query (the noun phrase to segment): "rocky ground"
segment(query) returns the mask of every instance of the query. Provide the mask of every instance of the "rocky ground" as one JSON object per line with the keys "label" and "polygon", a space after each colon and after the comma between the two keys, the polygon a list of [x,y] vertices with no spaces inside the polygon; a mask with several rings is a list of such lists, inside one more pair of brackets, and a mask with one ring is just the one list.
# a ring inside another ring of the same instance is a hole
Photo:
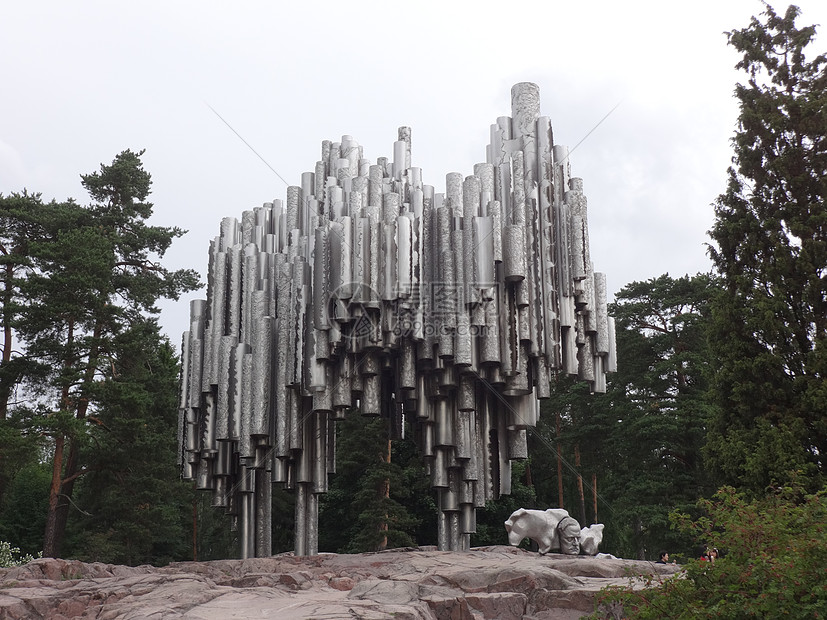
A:
{"label": "rocky ground", "polygon": [[441,552],[431,548],[405,549],[358,555],[323,554],[310,557],[295,557],[290,554],[258,559],[176,563],[163,567],[142,566],[132,567],[44,558],[20,567],[0,570],[0,619],[167,619],[212,620],[274,618],[281,620],[332,619],[397,620],[431,619],[568,620],[594,612],[594,594],[608,584],[628,584],[630,574],[653,574],[667,576],[679,569],[674,566],[635,561],[549,554],[544,556],[513,547],[493,546],[462,552]]}

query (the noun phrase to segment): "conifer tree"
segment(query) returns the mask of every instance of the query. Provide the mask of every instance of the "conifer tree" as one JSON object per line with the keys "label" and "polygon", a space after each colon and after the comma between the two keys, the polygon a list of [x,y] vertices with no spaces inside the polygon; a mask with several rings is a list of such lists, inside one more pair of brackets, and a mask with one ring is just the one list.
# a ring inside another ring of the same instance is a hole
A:
{"label": "conifer tree", "polygon": [[[0,197],[0,327],[2,334],[0,345],[0,420],[6,420],[9,414],[9,403],[20,380],[32,371],[31,361],[21,353],[15,339],[15,323],[23,306],[19,288],[31,268],[30,243],[42,235],[43,229],[40,219],[46,210],[39,195],[25,192]],[[0,485],[0,497],[2,497],[2,485]]]}
{"label": "conifer tree", "polygon": [[189,558],[192,503],[195,491],[192,485],[181,480],[176,463],[177,442],[176,438],[179,365],[174,348],[160,333],[154,321],[143,320],[116,336],[112,362],[118,372],[99,385],[98,409],[90,419],[88,434],[91,440],[80,456],[90,473],[79,479],[73,501],[82,509],[68,524],[66,549],[70,556],[84,560],[132,565],[145,564],[163,565],[171,561]]}
{"label": "conifer tree", "polygon": [[[389,453],[388,419],[365,417],[351,411],[343,421],[337,421],[337,472],[331,476],[329,491],[320,499],[320,550],[347,553],[355,553],[422,544],[413,537],[423,518],[416,516],[423,500],[431,494],[427,478],[416,454],[410,448],[410,440],[395,440]],[[435,520],[435,512],[426,518]]]}
{"label": "conifer tree", "polygon": [[817,486],[824,480],[827,451],[827,75],[825,54],[806,56],[817,30],[813,26],[797,27],[798,7],[790,6],[782,16],[767,5],[760,18],[753,17],[747,28],[728,32],[728,42],[743,56],[736,66],[747,74],[746,82],[735,86],[740,112],[733,142],[734,154],[726,191],[717,200],[710,252],[725,291],[715,299],[712,343],[717,360],[716,391],[720,409],[711,428],[707,444],[708,461],[728,482],[757,491],[789,479],[791,472],[801,472]]}
{"label": "conifer tree", "polygon": [[[191,270],[168,271],[159,261],[173,240],[184,233],[181,229],[147,225],[153,206],[147,202],[152,179],[141,163],[140,154],[127,150],[92,174],[82,176],[82,184],[93,199],[92,205],[86,208],[72,201],[44,205],[38,201],[33,212],[6,207],[2,214],[17,226],[36,224],[35,233],[18,254],[15,277],[6,280],[5,291],[12,294],[7,305],[4,299],[4,317],[21,343],[28,364],[26,376],[8,370],[13,381],[20,382],[28,378],[27,399],[41,414],[37,423],[42,433],[52,438],[51,450],[52,479],[43,548],[44,556],[60,556],[74,485],[79,477],[89,471],[82,458],[83,447],[90,439],[91,414],[97,412],[106,396],[105,382],[119,373],[119,338],[144,320],[154,321],[157,299],[175,297],[197,286],[197,275]],[[32,368],[39,372],[38,382],[30,381]]]}
{"label": "conifer tree", "polygon": [[[552,397],[543,403],[541,419],[529,447],[534,482],[541,507],[558,506],[557,449],[560,453],[564,506],[574,517],[583,520],[579,499],[578,476],[582,476],[585,499],[586,525],[596,520],[607,525],[601,549],[619,556],[649,559],[662,547],[678,552],[687,544],[670,531],[668,515],[676,506],[688,510],[709,489],[701,457],[706,424],[711,412],[708,400],[709,357],[706,333],[709,299],[717,284],[706,274],[676,278],[665,275],[645,281],[633,282],[623,287],[609,309],[617,324],[618,371],[609,376],[607,394],[590,394],[586,384],[564,376],[552,382]],[[598,493],[597,511],[594,507],[594,490]],[[560,418],[560,435],[556,434],[558,413]],[[579,467],[575,457],[577,448],[581,456]]]}

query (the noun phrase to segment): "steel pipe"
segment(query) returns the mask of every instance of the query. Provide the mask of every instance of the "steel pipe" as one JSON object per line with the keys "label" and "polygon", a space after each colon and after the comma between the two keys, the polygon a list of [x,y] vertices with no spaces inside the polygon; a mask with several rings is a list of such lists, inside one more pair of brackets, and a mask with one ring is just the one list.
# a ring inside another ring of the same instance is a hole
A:
{"label": "steel pipe", "polygon": [[296,494],[294,553],[304,555],[318,553],[318,495],[326,491],[328,475],[335,471],[335,422],[354,410],[388,419],[390,438],[401,435],[403,420],[414,428],[439,503],[438,548],[464,550],[476,525],[475,509],[511,490],[511,461],[527,457],[527,430],[539,421],[539,398],[548,398],[553,373],[575,374],[597,392],[606,390],[606,373],[616,371],[614,322],[608,314],[606,275],[592,271],[583,180],[572,176],[568,149],[553,143],[550,120],[540,115],[539,88],[522,82],[511,91],[511,117],[501,115],[492,125],[484,163],[475,164],[472,175],[446,174],[444,194],[423,183],[422,169],[411,165],[411,128],[399,127],[391,158],[379,157],[373,165],[352,135],[322,142],[320,160],[280,199],[220,221],[220,235],[210,242],[207,299],[192,301],[190,328],[183,336],[178,435],[181,475],[213,494],[213,504],[238,517],[241,557],[270,554],[270,488],[276,482]]}

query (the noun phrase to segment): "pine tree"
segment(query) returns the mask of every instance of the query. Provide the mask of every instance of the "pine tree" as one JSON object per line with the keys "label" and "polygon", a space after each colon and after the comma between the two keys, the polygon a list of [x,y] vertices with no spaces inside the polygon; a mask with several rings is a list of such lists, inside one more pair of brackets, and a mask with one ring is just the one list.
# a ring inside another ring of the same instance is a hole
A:
{"label": "pine tree", "polygon": [[2,341],[0,345],[0,420],[6,420],[9,414],[9,404],[15,390],[21,380],[33,371],[31,360],[16,349],[14,328],[20,312],[24,305],[20,292],[20,286],[31,269],[31,258],[29,250],[30,243],[43,235],[43,227],[39,220],[46,210],[39,195],[25,193],[0,196],[0,288],[0,324],[2,328]]}
{"label": "pine tree", "polygon": [[[540,507],[558,507],[557,449],[561,454],[564,506],[576,519],[606,524],[602,550],[625,557],[648,559],[662,547],[678,552],[687,542],[676,537],[669,527],[668,514],[677,507],[687,510],[709,489],[700,455],[711,407],[708,401],[709,358],[706,327],[708,320],[709,299],[716,286],[711,277],[702,274],[674,279],[667,275],[626,285],[617,295],[609,313],[616,318],[618,371],[609,376],[607,394],[589,394],[588,386],[569,377],[559,377],[552,385],[552,398],[543,403],[541,421],[531,438],[530,451],[533,476]],[[581,506],[578,476],[582,476],[585,510]],[[597,512],[594,508],[594,491],[598,493]],[[561,417],[559,437],[557,433],[557,414]]]}
{"label": "pine tree", "polygon": [[618,424],[607,442],[608,453],[617,457],[601,487],[613,506],[612,520],[619,525],[619,537],[636,557],[653,559],[653,554],[663,547],[677,551],[689,543],[671,532],[667,514],[675,508],[687,509],[710,488],[701,456],[706,427],[712,411],[708,396],[710,368],[707,334],[710,298],[717,289],[715,281],[703,274],[674,279],[666,275],[643,282],[634,282],[622,288],[610,310],[618,324],[618,371],[611,381],[610,401]]}
{"label": "pine tree", "polygon": [[190,536],[194,488],[180,479],[176,464],[177,444],[177,406],[179,366],[174,348],[160,333],[154,321],[143,320],[114,337],[111,362],[117,371],[99,386],[97,412],[88,415],[90,441],[80,455],[90,473],[80,478],[73,501],[83,512],[74,511],[67,527],[67,553],[78,559],[131,565],[144,564],[163,565],[171,561],[190,558]]}
{"label": "pine tree", "polygon": [[824,480],[827,445],[827,169],[827,58],[823,53],[809,60],[805,54],[815,35],[815,26],[797,28],[798,7],[790,6],[782,16],[767,5],[761,19],[753,17],[748,27],[728,33],[728,43],[743,55],[736,67],[746,72],[748,80],[734,89],[741,109],[733,142],[734,154],[726,192],[717,199],[710,252],[725,292],[715,299],[713,344],[717,360],[716,390],[720,411],[712,426],[707,446],[709,461],[727,482],[757,491],[802,474],[818,487]]}
{"label": "pine tree", "polygon": [[[18,227],[36,225],[35,234],[15,256],[22,257],[13,278],[5,281],[8,305],[4,302],[4,315],[24,349],[29,372],[6,375],[19,384],[25,380],[29,408],[40,410],[40,432],[52,438],[51,452],[52,478],[43,550],[45,556],[60,556],[74,483],[89,470],[81,454],[90,437],[91,417],[103,404],[106,382],[119,373],[119,337],[158,312],[155,304],[160,297],[177,298],[180,293],[197,287],[197,275],[191,270],[169,271],[158,262],[173,240],[184,233],[180,229],[146,225],[153,206],[146,201],[152,180],[140,161],[141,154],[127,150],[92,174],[82,176],[82,183],[95,202],[87,208],[70,201],[62,203],[33,203],[34,211],[7,209],[2,213]],[[33,382],[32,368],[41,374]]]}
{"label": "pine tree", "polygon": [[[38,422],[39,410],[43,409],[42,399],[52,367],[51,361],[34,353],[22,333],[38,290],[29,286],[42,278],[38,266],[38,258],[43,248],[47,248],[60,228],[70,228],[78,223],[79,209],[72,201],[43,203],[39,194],[31,194],[25,191],[0,197],[0,315],[3,330],[0,361],[0,501],[3,505],[3,522],[15,518],[5,513],[15,511],[12,500],[3,502],[7,489],[15,489],[15,477],[27,468],[35,466],[44,449],[43,440],[44,430]],[[28,524],[36,523],[38,519],[28,518]]]}
{"label": "pine tree", "polygon": [[[345,553],[355,553],[422,544],[412,536],[420,522],[413,505],[422,501],[424,495],[429,494],[428,479],[418,459],[405,440],[395,440],[389,454],[388,418],[368,418],[352,412],[342,421],[337,421],[337,472],[331,476],[329,492],[320,497],[320,549]],[[411,461],[399,458],[404,454]],[[434,521],[435,515],[427,515]]]}

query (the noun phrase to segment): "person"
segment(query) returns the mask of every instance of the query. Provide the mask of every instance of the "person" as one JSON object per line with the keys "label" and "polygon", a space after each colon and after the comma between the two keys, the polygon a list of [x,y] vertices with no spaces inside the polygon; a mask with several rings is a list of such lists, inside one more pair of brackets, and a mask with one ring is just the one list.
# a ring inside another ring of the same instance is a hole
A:
{"label": "person", "polygon": [[701,558],[700,557],[701,561],[707,561],[713,564],[718,556],[718,552],[717,548],[707,548]]}
{"label": "person", "polygon": [[669,562],[669,553],[665,550],[660,552],[659,557],[659,558],[656,563],[663,564],[668,564]]}

